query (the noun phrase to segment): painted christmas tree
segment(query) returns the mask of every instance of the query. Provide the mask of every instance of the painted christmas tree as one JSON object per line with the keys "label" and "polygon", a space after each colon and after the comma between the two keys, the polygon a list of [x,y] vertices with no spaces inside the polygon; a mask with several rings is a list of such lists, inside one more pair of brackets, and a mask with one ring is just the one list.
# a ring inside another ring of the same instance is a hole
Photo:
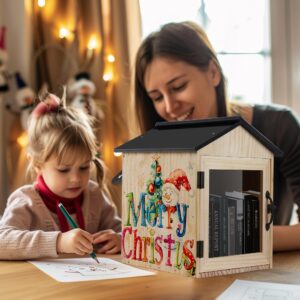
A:
{"label": "painted christmas tree", "polygon": [[147,189],[146,192],[148,196],[149,205],[146,214],[153,223],[155,219],[156,221],[157,213],[157,204],[162,203],[162,187],[164,182],[161,177],[161,167],[156,159],[151,165],[151,174],[152,178],[147,181],[146,184]]}

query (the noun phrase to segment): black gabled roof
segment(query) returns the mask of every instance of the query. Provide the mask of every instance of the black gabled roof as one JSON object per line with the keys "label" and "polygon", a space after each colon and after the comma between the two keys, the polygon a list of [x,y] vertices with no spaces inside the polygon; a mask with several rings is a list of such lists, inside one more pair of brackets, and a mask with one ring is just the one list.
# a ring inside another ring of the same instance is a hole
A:
{"label": "black gabled roof", "polygon": [[281,150],[270,141],[260,132],[241,117],[236,116],[234,117],[221,117],[194,121],[164,122],[160,122],[156,123],[154,128],[142,135],[133,139],[126,143],[116,148],[115,147],[115,152],[132,152],[183,151],[196,151],[207,145],[238,126],[242,126],[247,131],[276,156],[282,156],[283,154]]}

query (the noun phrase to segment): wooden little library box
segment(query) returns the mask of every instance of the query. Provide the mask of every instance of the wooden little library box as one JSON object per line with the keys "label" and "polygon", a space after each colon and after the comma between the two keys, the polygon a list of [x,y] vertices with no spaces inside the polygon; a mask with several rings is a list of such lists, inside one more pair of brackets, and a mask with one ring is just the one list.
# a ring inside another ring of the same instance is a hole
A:
{"label": "wooden little library box", "polygon": [[155,128],[115,149],[115,152],[123,152],[122,187],[122,251],[123,261],[130,264],[197,277],[204,277],[242,272],[261,269],[268,269],[272,267],[273,174],[274,156],[281,156],[281,151],[259,132],[240,117],[225,117],[196,121],[174,122],[161,122],[156,124]]}

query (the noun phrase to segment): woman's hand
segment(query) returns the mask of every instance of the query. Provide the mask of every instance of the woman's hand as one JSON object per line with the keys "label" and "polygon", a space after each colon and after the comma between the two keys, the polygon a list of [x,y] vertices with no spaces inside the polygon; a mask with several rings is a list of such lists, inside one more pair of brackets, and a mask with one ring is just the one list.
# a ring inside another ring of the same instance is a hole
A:
{"label": "woman's hand", "polygon": [[120,253],[121,247],[121,236],[113,230],[110,229],[106,230],[100,231],[94,234],[93,235],[93,245],[100,244],[102,245],[98,245],[99,247],[96,246],[97,249],[96,252],[102,254],[111,254]]}
{"label": "woman's hand", "polygon": [[274,226],[273,229],[273,248],[274,252],[279,251],[300,250],[300,241],[299,237],[300,231],[300,224],[297,224],[293,225],[288,225]]}
{"label": "woman's hand", "polygon": [[90,254],[93,250],[93,246],[92,244],[93,238],[91,234],[81,229],[77,228],[63,233],[60,233],[57,240],[57,252],[60,253],[74,253],[79,255],[83,255]]}

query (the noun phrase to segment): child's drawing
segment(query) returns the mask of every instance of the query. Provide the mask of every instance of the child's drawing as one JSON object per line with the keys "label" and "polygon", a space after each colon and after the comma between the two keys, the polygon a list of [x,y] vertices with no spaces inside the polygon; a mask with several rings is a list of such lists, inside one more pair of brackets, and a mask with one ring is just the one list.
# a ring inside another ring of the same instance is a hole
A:
{"label": "child's drawing", "polygon": [[42,271],[44,272],[58,281],[67,282],[110,279],[122,278],[153,275],[154,273],[135,268],[118,262],[107,258],[98,258],[100,262],[99,264],[95,263],[90,257],[88,258],[60,259],[53,259],[43,260],[29,261]]}

